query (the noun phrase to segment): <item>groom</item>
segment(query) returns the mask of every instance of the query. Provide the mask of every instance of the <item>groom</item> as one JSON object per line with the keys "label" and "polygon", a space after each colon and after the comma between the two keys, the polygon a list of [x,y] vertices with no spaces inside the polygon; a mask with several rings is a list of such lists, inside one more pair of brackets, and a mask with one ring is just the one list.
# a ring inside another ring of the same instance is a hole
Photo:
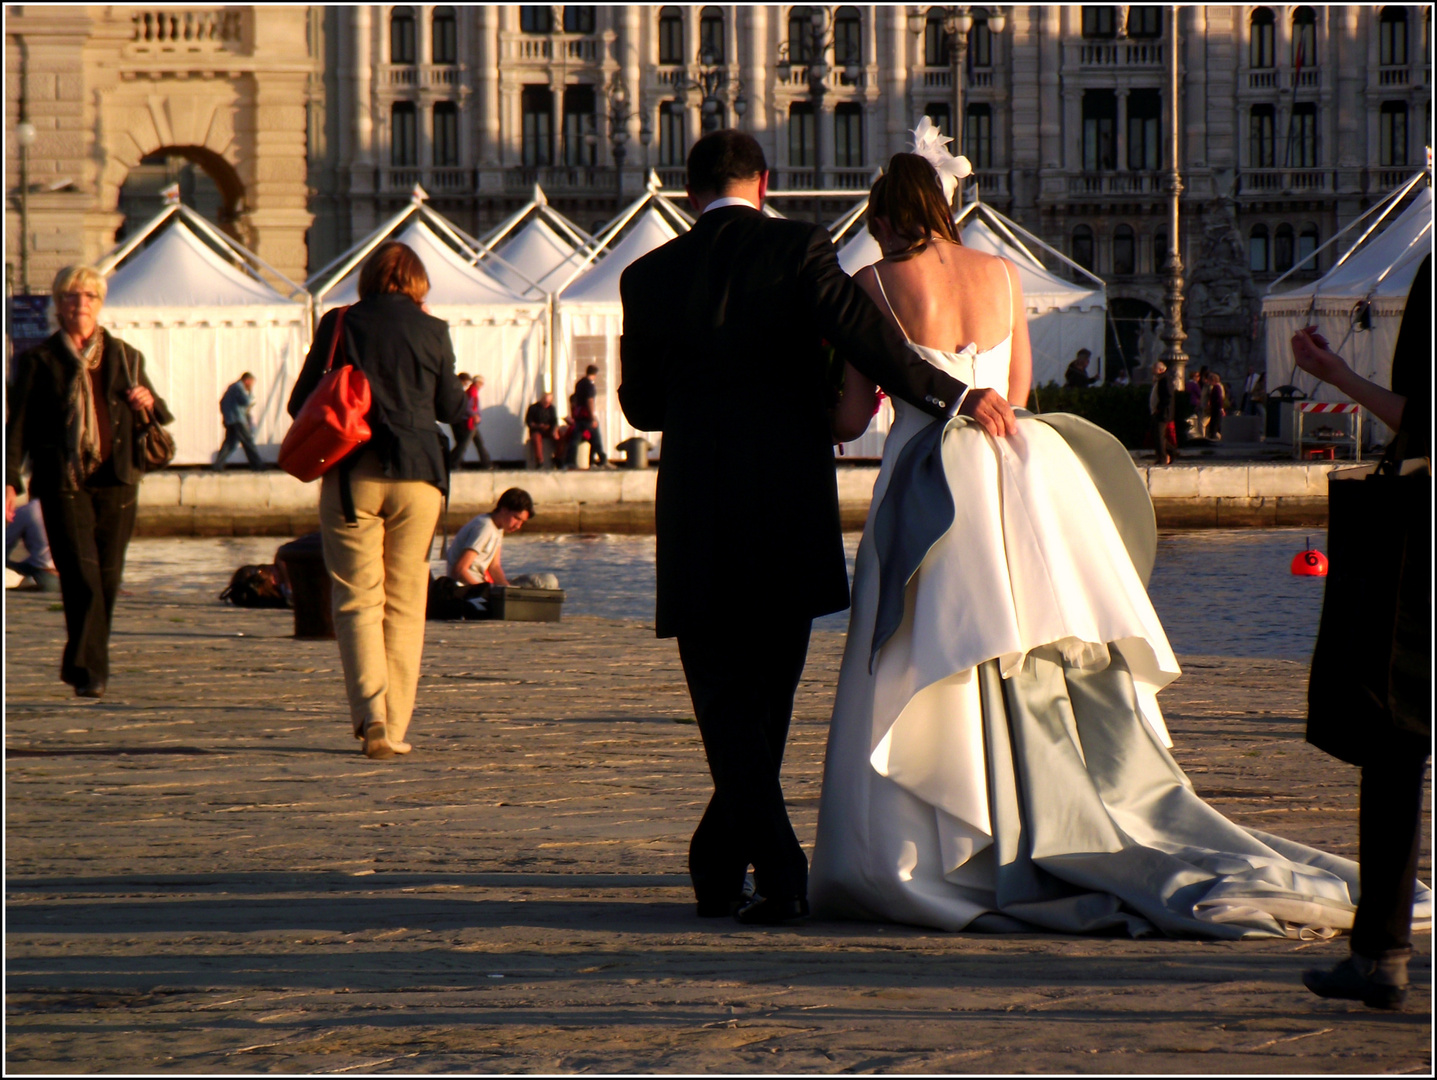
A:
{"label": "groom", "polygon": [[[1014,430],[1011,408],[993,390],[971,390],[919,358],[840,268],[832,242],[822,226],[767,217],[760,212],[769,177],[762,149],[749,134],[724,129],[699,139],[687,160],[687,191],[698,220],[692,230],[632,264],[620,279],[624,313],[619,400],[633,427],[664,433],[657,489],[657,635],[676,638],[715,790],[692,840],[689,864],[700,916],[735,915],[741,923],[776,924],[807,915],[807,861],[787,817],[780,781],[781,758],[814,618],[849,606],[829,416],[831,393],[821,340],[882,387],[936,417],[969,414],[996,436]],[[754,866],[756,896],[744,893],[748,865]]]}

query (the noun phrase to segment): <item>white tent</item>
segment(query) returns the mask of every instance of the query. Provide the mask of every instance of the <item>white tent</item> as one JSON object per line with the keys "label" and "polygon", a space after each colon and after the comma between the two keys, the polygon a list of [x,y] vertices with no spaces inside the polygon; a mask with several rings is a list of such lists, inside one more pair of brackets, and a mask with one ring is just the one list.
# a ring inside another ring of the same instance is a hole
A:
{"label": "white tent", "polygon": [[[1062,381],[1068,365],[1080,348],[1087,348],[1098,359],[1101,378],[1105,338],[1107,306],[1104,283],[988,205],[972,201],[956,215],[964,244],[970,248],[1010,259],[1017,267],[1023,292],[1032,351],[1033,385]],[[865,227],[839,250],[840,265],[850,275],[881,258],[881,249]],[[886,401],[865,436],[846,446],[847,454],[862,457],[879,456],[892,418],[891,405]],[[1067,266],[1088,281],[1074,284],[1045,268],[1039,254]],[[844,218],[856,224],[856,216],[851,213]]]}
{"label": "white tent", "polygon": [[392,238],[413,248],[423,263],[431,283],[427,304],[431,313],[449,324],[458,370],[484,377],[482,434],[491,456],[500,460],[523,459],[524,412],[543,389],[547,378],[545,344],[547,306],[544,300],[527,300],[469,261],[478,255],[471,241],[423,203],[423,193],[418,191],[410,206],[314,278],[319,311],[356,301],[359,269],[365,257],[384,240]]}
{"label": "white tent", "polygon": [[552,208],[541,188],[536,184],[531,200],[478,242],[470,262],[480,266],[516,293],[527,298],[545,300],[570,280],[583,266],[583,255],[594,247],[594,238],[569,219]]}
{"label": "white tent", "polygon": [[585,255],[586,267],[569,283],[563,284],[555,302],[556,402],[563,413],[571,387],[589,364],[598,365],[596,414],[606,453],[631,436],[642,435],[657,447],[658,435],[638,431],[626,422],[616,396],[619,379],[619,339],[622,333],[623,313],[618,283],[625,268],[642,256],[675,238],[689,227],[683,216],[658,191],[657,177],[651,176],[647,192],[609,225],[595,241],[599,249]]}
{"label": "white tent", "polygon": [[[1419,177],[1392,196],[1385,216],[1390,216],[1410,189],[1416,187],[1409,204],[1379,232],[1365,231],[1326,275],[1289,291],[1269,294],[1263,298],[1263,314],[1266,324],[1266,381],[1269,388],[1294,383],[1315,400],[1346,401],[1344,394],[1295,369],[1289,340],[1300,327],[1314,324],[1358,374],[1383,386],[1390,385],[1394,347],[1409,290],[1422,259],[1433,252],[1433,199],[1430,185]],[[1386,438],[1386,429],[1373,420],[1378,440]],[[1359,319],[1362,304],[1367,304],[1367,317]]]}
{"label": "white tent", "polygon": [[[263,457],[273,461],[290,420],[284,407],[309,343],[310,307],[303,288],[287,279],[190,210],[174,202],[98,263],[109,276],[101,323],[144,354],[148,376],[175,416],[176,465],[210,464],[224,436],[218,403],[226,388],[248,370],[256,376],[256,441]],[[293,287],[288,298],[259,277],[256,266],[267,268],[278,282]]]}

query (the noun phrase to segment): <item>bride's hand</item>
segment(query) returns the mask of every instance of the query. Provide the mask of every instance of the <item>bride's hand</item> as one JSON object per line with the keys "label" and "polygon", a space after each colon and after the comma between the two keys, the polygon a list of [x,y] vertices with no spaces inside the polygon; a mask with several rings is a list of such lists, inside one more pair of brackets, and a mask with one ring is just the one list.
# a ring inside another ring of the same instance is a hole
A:
{"label": "bride's hand", "polygon": [[974,418],[991,436],[1000,437],[1016,434],[1017,429],[1015,416],[1011,406],[1004,396],[993,388],[981,389],[970,389],[963,401],[958,414]]}

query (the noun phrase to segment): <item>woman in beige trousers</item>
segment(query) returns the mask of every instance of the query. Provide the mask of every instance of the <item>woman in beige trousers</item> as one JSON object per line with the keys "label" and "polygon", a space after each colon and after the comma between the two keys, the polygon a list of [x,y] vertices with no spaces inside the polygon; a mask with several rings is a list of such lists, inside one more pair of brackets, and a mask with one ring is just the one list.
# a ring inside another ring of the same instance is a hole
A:
{"label": "woman in beige trousers", "polygon": [[447,445],[437,423],[458,423],[466,413],[464,395],[457,377],[447,324],[421,310],[430,285],[423,264],[409,246],[391,242],[380,246],[361,269],[356,305],[326,313],[288,405],[295,416],[323,375],[336,333],[335,365],[351,364],[365,373],[371,387],[371,439],[323,477],[320,504],[323,553],[332,584],[334,618],[354,733],[369,758],[388,758],[411,751],[406,737],[414,707],[422,655],[429,574],[428,556],[447,483]]}

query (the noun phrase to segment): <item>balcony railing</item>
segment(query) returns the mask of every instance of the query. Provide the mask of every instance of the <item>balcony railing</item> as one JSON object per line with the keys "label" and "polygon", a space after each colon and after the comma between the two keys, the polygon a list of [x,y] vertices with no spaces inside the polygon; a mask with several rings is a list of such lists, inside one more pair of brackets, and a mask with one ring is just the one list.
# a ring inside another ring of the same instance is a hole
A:
{"label": "balcony railing", "polygon": [[1406,65],[1401,66],[1386,66],[1378,68],[1378,84],[1382,87],[1390,87],[1407,86],[1410,82],[1410,70]]}
{"label": "balcony railing", "polygon": [[433,195],[444,194],[469,194],[475,192],[475,173],[472,168],[444,166],[386,166],[379,169],[379,191],[388,194],[409,194],[417,184]]}
{"label": "balcony railing", "polygon": [[[851,88],[862,88],[866,81],[865,75],[861,72],[856,80],[850,81],[840,68],[830,68],[822,81],[824,87],[829,90]],[[788,79],[776,76],[776,85],[799,89],[807,88],[809,82],[809,70],[807,65],[795,64],[790,66]]]}
{"label": "balcony railing", "polygon": [[967,83],[970,89],[979,89],[992,88],[994,81],[994,74],[992,69],[974,69],[967,75]]}
{"label": "balcony railing", "polygon": [[1276,69],[1262,69],[1249,71],[1248,84],[1250,89],[1277,89],[1279,84],[1278,79],[1278,73]]}
{"label": "balcony railing", "polygon": [[1324,194],[1333,192],[1333,175],[1329,169],[1248,169],[1241,172],[1238,179],[1238,192],[1245,194],[1267,193],[1284,195],[1295,194]]}
{"label": "balcony railing", "polygon": [[515,34],[504,34],[502,38],[501,52],[504,61],[539,63],[549,62],[558,59],[573,63],[598,64],[604,59],[604,45],[598,36],[576,35],[554,35],[542,36]]}
{"label": "balcony railing", "polygon": [[615,192],[617,182],[613,166],[523,166],[506,169],[503,174],[505,190],[513,192],[531,190],[536,183],[547,192],[571,192],[611,194]]}
{"label": "balcony railing", "polygon": [[871,165],[857,168],[785,168],[778,170],[778,182],[774,186],[776,190],[791,191],[834,190],[866,192],[872,184],[874,169]]}
{"label": "balcony railing", "polygon": [[1320,71],[1314,68],[1309,68],[1304,70],[1293,73],[1293,83],[1297,89],[1317,89],[1320,84]]}
{"label": "balcony railing", "polygon": [[921,83],[924,89],[946,89],[952,87],[952,67],[930,67],[921,69]]}
{"label": "balcony railing", "polygon": [[452,89],[461,84],[463,67],[458,65],[378,65],[376,71],[377,82],[381,88]]}
{"label": "balcony railing", "polygon": [[1079,64],[1085,67],[1124,67],[1157,68],[1163,65],[1163,45],[1159,43],[1129,43],[1084,43],[1079,46]]}
{"label": "balcony railing", "polygon": [[989,199],[1009,196],[1007,171],[989,170],[975,170],[968,182],[971,185],[975,184],[982,198]]}
{"label": "balcony railing", "polygon": [[1087,172],[1068,177],[1069,196],[1157,194],[1162,192],[1162,174],[1156,172]]}
{"label": "balcony railing", "polygon": [[1369,170],[1369,191],[1374,194],[1389,192],[1399,187],[1410,179],[1413,173],[1417,170],[1417,165],[1408,167],[1380,168]]}
{"label": "balcony railing", "polygon": [[682,65],[661,65],[655,69],[655,81],[661,86],[670,86],[678,88],[686,86],[689,81],[687,69]]}
{"label": "balcony railing", "polygon": [[684,167],[660,167],[655,170],[659,176],[662,187],[666,189],[681,189],[686,187],[687,181],[687,173]]}
{"label": "balcony railing", "polygon": [[240,47],[243,35],[243,11],[230,9],[183,9],[162,8],[138,11],[131,15],[132,28],[131,51],[162,53],[233,51]]}

